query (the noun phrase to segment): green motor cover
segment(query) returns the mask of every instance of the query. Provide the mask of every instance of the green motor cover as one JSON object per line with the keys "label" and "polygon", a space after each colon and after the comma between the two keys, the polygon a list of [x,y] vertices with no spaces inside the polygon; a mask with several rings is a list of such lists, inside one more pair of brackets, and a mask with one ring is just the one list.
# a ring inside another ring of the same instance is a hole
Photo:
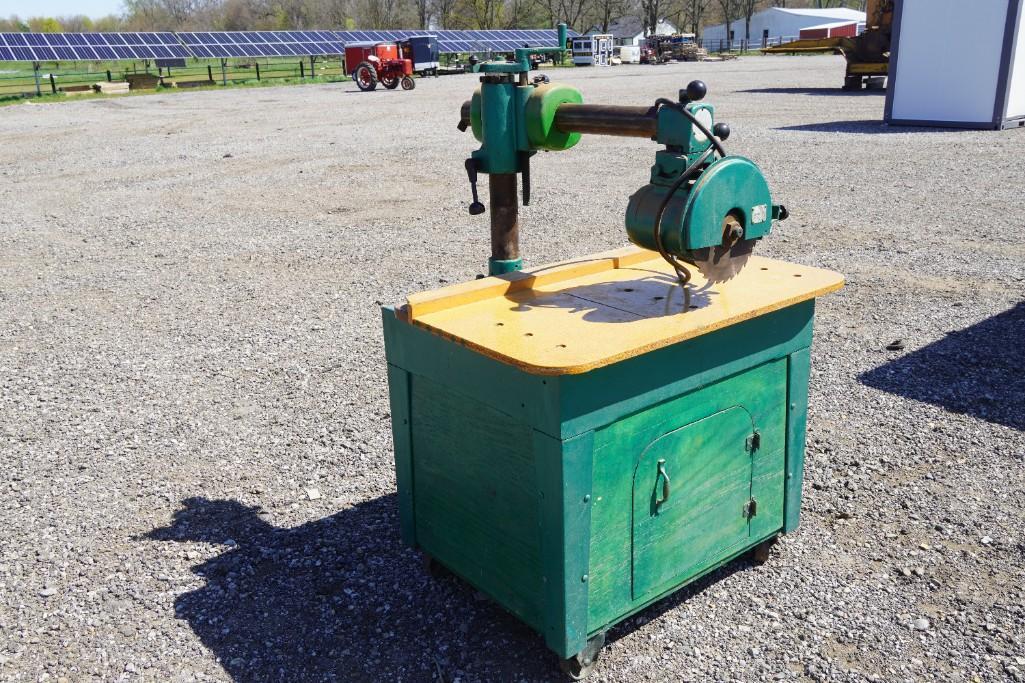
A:
{"label": "green motor cover", "polygon": [[[669,254],[685,259],[689,252],[723,244],[723,221],[730,214],[743,226],[745,240],[761,238],[770,232],[773,215],[773,208],[767,182],[756,164],[742,156],[727,156],[714,162],[703,171],[688,191],[686,183],[677,190],[669,201],[661,220],[662,246]],[[655,232],[658,210],[670,189],[669,184],[649,183],[631,196],[626,213],[626,229],[631,242],[643,248],[657,251]]]}

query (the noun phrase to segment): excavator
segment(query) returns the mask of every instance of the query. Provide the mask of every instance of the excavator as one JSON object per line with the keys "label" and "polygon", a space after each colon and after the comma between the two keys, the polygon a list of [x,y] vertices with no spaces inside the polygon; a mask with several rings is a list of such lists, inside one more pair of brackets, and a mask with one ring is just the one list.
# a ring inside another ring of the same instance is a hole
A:
{"label": "excavator", "polygon": [[855,37],[834,37],[815,39],[801,39],[780,45],[764,48],[762,52],[768,54],[783,54],[829,52],[841,54],[846,58],[847,66],[843,91],[861,90],[865,86],[872,87],[881,86],[888,73],[892,28],[894,12],[894,0],[868,0],[866,6],[866,31]]}

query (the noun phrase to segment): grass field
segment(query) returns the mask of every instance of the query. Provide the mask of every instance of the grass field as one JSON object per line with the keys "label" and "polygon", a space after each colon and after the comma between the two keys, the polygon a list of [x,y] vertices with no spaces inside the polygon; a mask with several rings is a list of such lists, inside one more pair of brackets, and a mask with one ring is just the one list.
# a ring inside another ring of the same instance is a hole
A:
{"label": "grass field", "polygon": [[[93,84],[102,81],[121,81],[130,75],[147,73],[163,76],[165,84],[199,83],[212,81],[220,85],[258,84],[266,80],[279,84],[291,82],[344,80],[342,60],[337,57],[315,59],[311,70],[310,60],[291,57],[226,61],[223,72],[220,60],[189,59],[185,68],[160,69],[142,62],[44,62],[39,65],[39,94],[54,96],[66,89]],[[30,62],[5,63],[0,70],[0,104],[38,93],[36,75]]]}

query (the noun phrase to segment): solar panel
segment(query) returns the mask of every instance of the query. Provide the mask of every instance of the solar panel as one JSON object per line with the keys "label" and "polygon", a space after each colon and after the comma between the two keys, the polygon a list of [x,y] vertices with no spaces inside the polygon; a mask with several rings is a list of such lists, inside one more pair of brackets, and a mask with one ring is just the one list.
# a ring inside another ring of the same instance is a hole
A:
{"label": "solar panel", "polygon": [[124,60],[170,58],[184,58],[190,56],[172,33],[0,33],[0,61],[73,61]]}
{"label": "solar panel", "polygon": [[338,55],[344,53],[344,41],[339,39],[335,33],[327,31],[249,31],[245,32],[184,32],[177,34],[195,57],[216,58],[245,57],[304,56]]}
{"label": "solar panel", "polygon": [[[526,47],[556,47],[558,43],[557,32],[553,30],[392,30],[388,31],[334,31],[335,40],[345,43],[397,41],[416,35],[430,34],[437,37],[440,53],[492,52],[511,52],[518,48]],[[570,36],[579,35],[571,31]]]}

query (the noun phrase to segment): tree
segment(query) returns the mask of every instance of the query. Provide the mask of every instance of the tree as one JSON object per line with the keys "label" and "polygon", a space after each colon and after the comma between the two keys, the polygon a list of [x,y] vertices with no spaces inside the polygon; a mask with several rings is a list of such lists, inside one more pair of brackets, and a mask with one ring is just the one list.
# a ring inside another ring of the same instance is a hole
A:
{"label": "tree", "polygon": [[762,0],[739,0],[739,8],[745,19],[745,39],[749,42],[751,39],[750,29],[751,31],[751,20],[753,15],[760,5]]}
{"label": "tree", "polygon": [[57,18],[62,27],[63,31],[68,32],[91,32],[95,30],[93,20],[85,15],[74,15]]}
{"label": "tree", "polygon": [[726,27],[726,32],[727,40],[733,40],[732,24],[737,15],[737,4],[738,0],[718,0],[718,4],[721,10]]}
{"label": "tree", "polygon": [[55,18],[49,17],[31,17],[27,22],[30,31],[38,33],[58,33],[63,32],[62,26]]}
{"label": "tree", "polygon": [[711,0],[685,0],[682,7],[681,16],[681,21],[678,22],[679,25],[687,28],[689,32],[698,36],[706,13],[711,3]]}
{"label": "tree", "polygon": [[612,22],[627,14],[631,11],[629,0],[594,0],[589,12],[590,18],[587,22],[591,26],[599,27],[601,33],[607,33]]}
{"label": "tree", "polygon": [[641,0],[641,15],[644,32],[649,35],[655,35],[659,22],[661,18],[662,0]]}
{"label": "tree", "polygon": [[433,14],[438,24],[441,29],[447,29],[452,27],[457,0],[432,0]]}
{"label": "tree", "polygon": [[179,30],[193,25],[197,28],[209,28],[210,15],[219,4],[218,0],[123,0],[130,26],[144,30],[161,30],[170,31]]}

